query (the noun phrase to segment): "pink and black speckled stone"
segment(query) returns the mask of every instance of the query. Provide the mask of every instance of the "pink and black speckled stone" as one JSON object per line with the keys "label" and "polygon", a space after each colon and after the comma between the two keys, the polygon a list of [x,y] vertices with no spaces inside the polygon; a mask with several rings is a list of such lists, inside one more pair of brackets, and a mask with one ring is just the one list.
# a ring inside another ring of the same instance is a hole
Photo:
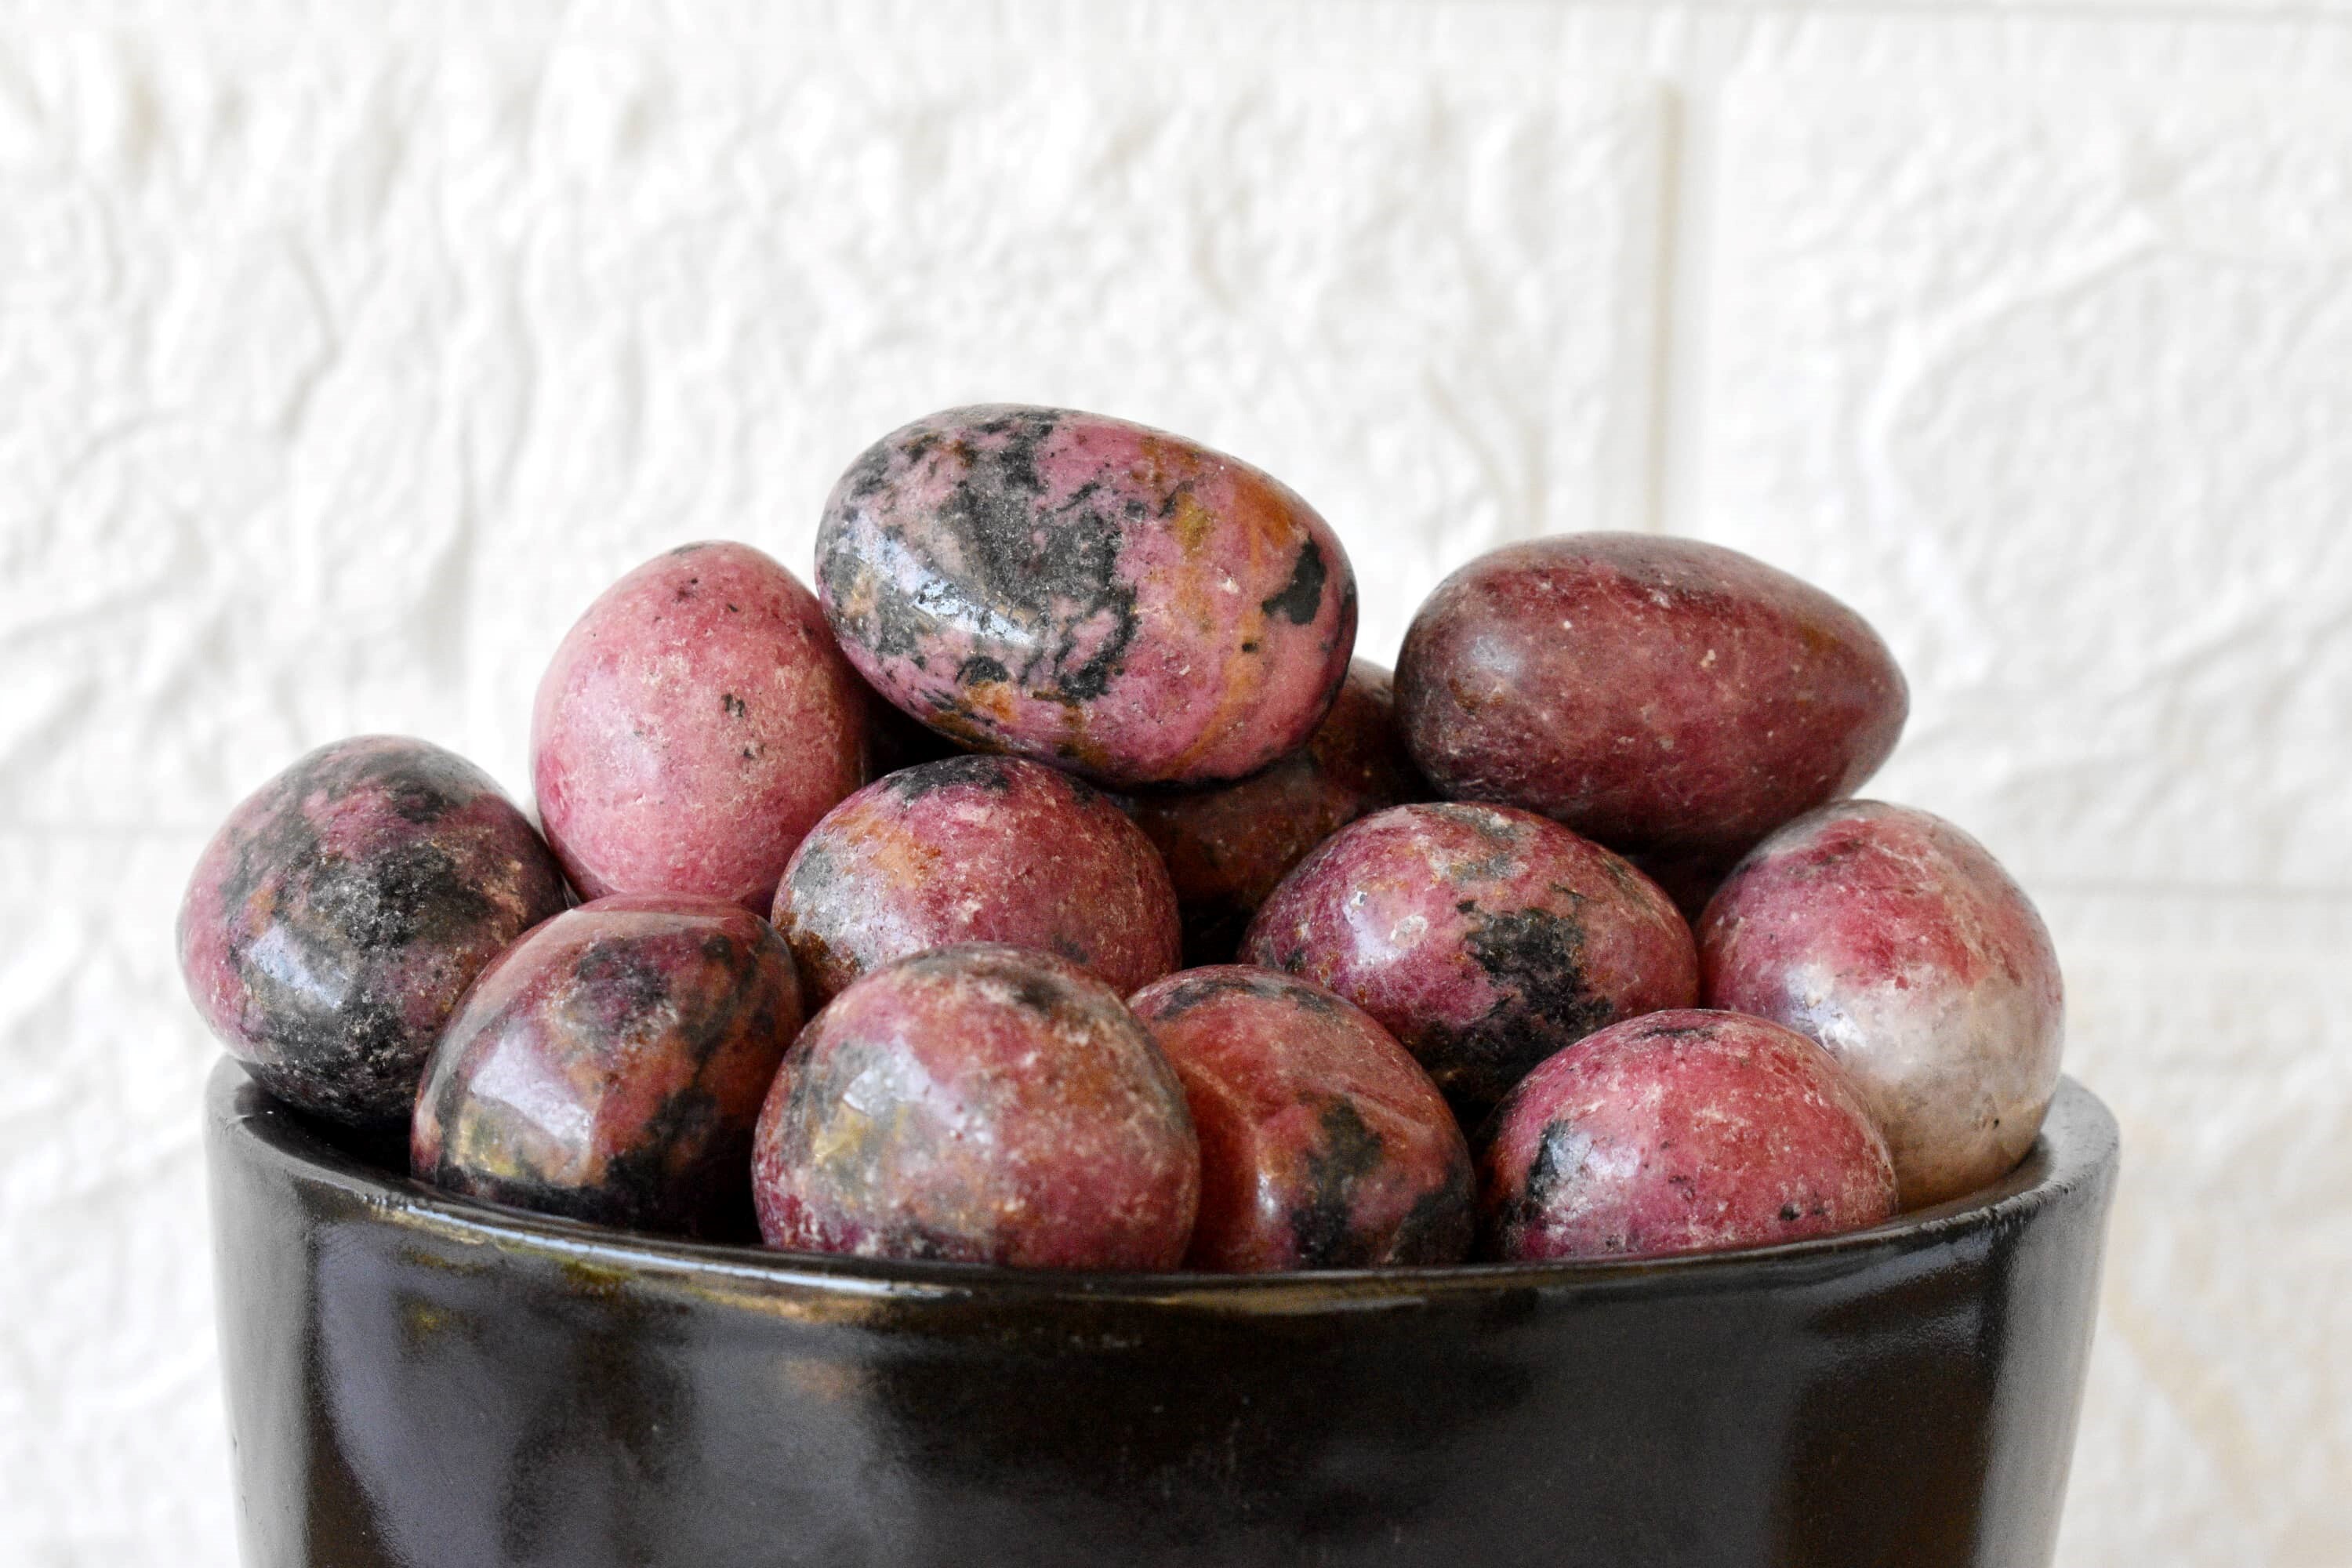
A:
{"label": "pink and black speckled stone", "polygon": [[1640,1257],[1787,1242],[1877,1225],[1895,1212],[1896,1184],[1887,1149],[1848,1079],[1817,1044],[1774,1023],[1727,1013],[1688,1008],[1637,1017],[1597,1033],[1541,1064],[1498,1107],[1480,1155],[1483,1250],[1496,1260],[1531,1260]]}
{"label": "pink and black speckled stone", "polygon": [[1046,952],[977,943],[919,954],[866,976],[840,995],[808,1026],[775,1080],[759,1125],[753,1175],[761,1227],[768,1245],[783,1249],[992,1263],[1023,1268],[1155,1271],[1182,1260],[1200,1195],[1199,1148],[1181,1081],[1146,1028],[1099,980]]}
{"label": "pink and black speckled stone", "polygon": [[1444,795],[1535,809],[1628,855],[1651,856],[1693,891],[1781,822],[1859,787],[1891,752],[1907,715],[1907,688],[1888,650],[1865,620],[1823,592],[1742,553],[1696,541],[1626,532],[1563,535],[1506,547],[1476,559],[1446,579],[1419,610],[1400,653],[1396,681],[1399,717],[1417,763]]}
{"label": "pink and black speckled stone", "polygon": [[1286,874],[1314,847],[1340,828],[1372,811],[1434,796],[1410,760],[1395,725],[1389,672],[1368,660],[1353,660],[1338,700],[1307,743],[1254,777],[1225,788],[1193,792],[1155,792],[1124,798],[1121,804],[1160,851],[1176,889],[1184,928],[1185,960],[1190,966],[1225,963],[1233,957],[1251,917]]}
{"label": "pink and black speckled stone", "polygon": [[267,1089],[296,1106],[348,1126],[386,1131],[405,1125],[425,1058],[462,994],[484,966],[527,928],[562,910],[568,899],[560,869],[534,829],[485,773],[446,750],[406,737],[362,736],[328,744],[302,757],[239,804],[200,856],[179,910],[176,946],[188,993],[214,1032]]}
{"label": "pink and black speckled stone", "polygon": [[806,829],[864,780],[868,694],[836,648],[814,595],[774,560],[741,543],[710,542],[679,547],[632,571],[600,596],[564,637],[541,682],[532,718],[533,781],[548,839],[582,893],[663,892],[724,899],[764,914],[784,866]]}
{"label": "pink and black speckled stone", "polygon": [[971,747],[1041,759],[1115,787],[1223,783],[1244,777],[1303,743],[1327,711],[1345,673],[1357,628],[1354,574],[1334,532],[1298,496],[1252,466],[1172,436],[1104,416],[1037,406],[982,405],[938,413],[883,437],[845,471],[828,502],[816,543],[819,592],[843,648],[866,679],[907,712]]}
{"label": "pink and black speckled stone", "polygon": [[1191,970],[1162,979],[1130,999],[1129,1007],[1152,1031],[1184,1085],[1202,1148],[1201,1210],[1185,1263],[1194,1269],[1231,1272],[1454,1264],[1466,1258],[1475,1232],[1471,1166],[1467,1146],[1444,1100],[1413,1058],[1368,1015],[1323,988],[1257,967],[1231,965]]}
{"label": "pink and black speckled stone", "polygon": [[536,928],[484,971],[440,1038],[415,1103],[410,1144],[413,1173],[446,1189],[499,1204],[628,1228],[722,1238],[751,1236],[750,1163],[752,1129],[775,1071],[803,1020],[791,954],[763,920],[728,901],[667,895],[615,895],[573,909]]}
{"label": "pink and black speckled stone", "polygon": [[1889,1142],[1907,1208],[1955,1198],[2004,1175],[2031,1147],[2058,1082],[2063,1039],[2063,990],[2053,941],[2031,901],[1978,840],[1925,811],[1858,800],[1823,808],[1786,826],[1750,853],[1711,902],[1701,927],[1704,982],[1709,1004],[1775,1019],[1819,1041],[1841,1062]]}
{"label": "pink and black speckled stone", "polygon": [[1689,931],[1661,890],[1620,857],[1535,814],[1499,806],[1439,804],[1402,805],[1362,819],[1329,839],[1290,873],[1260,911],[1242,945],[1245,961],[1308,978],[1364,1008],[1418,1059],[1466,1121],[1473,1121],[1539,1061],[1597,1028],[1640,1013],[1691,1005],[1697,997],[1697,961]]}
{"label": "pink and black speckled stone", "polygon": [[1078,963],[1124,993],[1169,973],[1181,961],[1178,909],[1166,870],[1148,840],[1106,795],[1079,780],[1036,763],[1000,756],[965,755],[917,765],[866,786],[828,814],[806,837],[779,888],[773,921],[799,961],[805,994],[818,1005],[861,975],[916,952],[965,942],[992,942],[1041,949]]}

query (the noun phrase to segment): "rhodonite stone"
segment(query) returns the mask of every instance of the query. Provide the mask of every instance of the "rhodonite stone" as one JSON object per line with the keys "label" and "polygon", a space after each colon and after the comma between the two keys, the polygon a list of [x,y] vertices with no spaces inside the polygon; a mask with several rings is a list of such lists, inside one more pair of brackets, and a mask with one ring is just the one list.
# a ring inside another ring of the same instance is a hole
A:
{"label": "rhodonite stone", "polygon": [[2011,1170],[2032,1145],[2058,1081],[2063,1036],[2063,985],[2052,939],[2031,901],[1978,840],[1925,811],[1860,800],[1823,808],[1786,826],[1750,853],[1711,902],[1701,926],[1703,978],[1709,1005],[1769,1017],[1816,1039],[1842,1063],[1889,1142],[1906,1208],[1933,1204],[1975,1190]]}
{"label": "rhodonite stone", "polygon": [[1337,701],[1306,745],[1246,781],[1219,789],[1151,792],[1125,798],[1121,804],[1160,852],[1176,890],[1184,930],[1185,961],[1190,965],[1222,963],[1233,958],[1250,919],[1284,876],[1321,841],[1363,815],[1433,795],[1410,761],[1394,722],[1390,673],[1373,663],[1354,659]]}
{"label": "rhodonite stone", "polygon": [[1891,752],[1907,715],[1907,688],[1886,647],[1863,617],[1821,590],[1739,552],[1692,540],[1633,533],[1568,534],[1507,546],[1474,560],[1444,581],[1419,610],[1400,651],[1396,678],[1398,714],[1416,762],[1444,795],[1515,805],[1542,813],[1609,847],[1661,867],[1694,893],[1780,823],[1859,787]]}
{"label": "rhodonite stone", "polygon": [[483,967],[527,928],[562,910],[567,896],[560,868],[531,826],[486,773],[450,752],[408,737],[363,736],[331,743],[300,758],[238,805],[202,853],[186,889],[176,925],[179,963],[191,997],[215,1035],[268,1089],[300,1108],[348,1126],[385,1131],[405,1124],[427,1053],[462,994]]}
{"label": "rhodonite stone", "polygon": [[1181,1262],[1193,1225],[1200,1184],[1199,1148],[1181,1082],[1148,1031],[1103,983],[1050,953],[982,943],[921,953],[865,977],[812,1020],[777,1077],[760,1121],[753,1174],[761,1234],[776,1248],[900,1258],[938,1258],[1043,1268],[1167,1269]]}
{"label": "rhodonite stone", "polygon": [[858,976],[910,953],[966,942],[996,942],[1042,949],[1078,963],[1124,993],[1175,969],[1181,953],[1177,907],[1165,868],[1144,835],[1099,790],[1043,765],[1002,756],[964,755],[916,765],[866,786],[828,814],[805,837],[778,889],[774,922],[794,952],[811,1004],[821,1005]]}
{"label": "rhodonite stone", "polygon": [[824,510],[817,543],[818,591],[844,650],[869,681],[903,710],[965,745],[1045,760],[1114,787],[1231,782],[1304,743],[1327,710],[1346,671],[1357,626],[1353,573],[1333,531],[1297,495],[1250,465],[1168,434],[1097,415],[1022,405],[982,405],[934,414],[877,441],[843,475]]}
{"label": "rhodonite stone", "polygon": [[1540,1064],[1497,1109],[1480,1156],[1483,1243],[1486,1255],[1502,1261],[1643,1257],[1790,1241],[1876,1225],[1895,1213],[1897,1186],[1885,1145],[1843,1073],[1815,1043],[1776,1024],[1734,1014],[1689,1008],[1647,1015],[1602,1030]]}
{"label": "rhodonite stone", "polygon": [[1364,1008],[1412,1053],[1469,1123],[1540,1060],[1594,1030],[1636,1014],[1692,1004],[1697,997],[1697,961],[1688,929],[1661,890],[1620,857],[1537,815],[1507,807],[1457,804],[1402,805],[1360,820],[1324,843],[1288,876],[1257,914],[1242,946],[1245,961],[1310,979]]}
{"label": "rhodonite stone", "polygon": [[1452,1112],[1419,1065],[1366,1013],[1318,986],[1256,967],[1232,965],[1189,970],[1160,980],[1131,998],[1129,1007],[1150,1029],[1183,1082],[1201,1144],[1201,1207],[1186,1263],[1192,1268],[1227,1272],[1454,1264],[1466,1258],[1475,1232],[1470,1155]]}
{"label": "rhodonite stone", "polygon": [[486,969],[438,1041],[415,1106],[410,1152],[413,1173],[446,1189],[500,1204],[629,1228],[719,1237],[749,1236],[751,1135],[768,1087],[802,1020],[791,955],[763,920],[726,900],[665,895],[615,895],[573,909],[538,927]]}
{"label": "rhodonite stone", "polygon": [[864,780],[869,696],[838,651],[813,594],[779,563],[742,543],[709,542],[681,546],[632,571],[602,595],[566,635],[541,681],[532,717],[533,782],[548,839],[582,893],[666,892],[726,899],[764,914],[785,864],[807,828]]}

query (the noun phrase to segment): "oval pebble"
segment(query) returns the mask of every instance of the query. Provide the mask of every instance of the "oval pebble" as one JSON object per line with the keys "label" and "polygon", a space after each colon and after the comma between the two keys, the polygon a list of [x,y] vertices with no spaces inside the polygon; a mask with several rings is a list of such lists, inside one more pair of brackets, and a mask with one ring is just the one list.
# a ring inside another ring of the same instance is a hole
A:
{"label": "oval pebble", "polygon": [[1857,789],[1892,752],[1907,714],[1907,688],[1886,647],[1861,616],[1820,589],[1742,553],[1694,540],[1631,533],[1568,534],[1508,546],[1475,559],[1442,582],[1416,615],[1400,653],[1396,682],[1399,716],[1418,764],[1445,796],[1512,804],[1539,812],[1623,853],[1678,867],[1677,884],[1702,885],[1782,821]]}
{"label": "oval pebble", "polygon": [[545,833],[573,882],[590,899],[617,892],[673,893],[723,899],[764,914],[786,862],[810,826],[864,781],[867,694],[835,647],[813,595],[779,563],[746,544],[710,542],[681,546],[628,573],[596,600],[565,636],[540,684],[532,719],[533,779]]}
{"label": "oval pebble", "polygon": [[1202,1147],[1202,1196],[1187,1267],[1225,1272],[1454,1264],[1467,1257],[1475,1231],[1471,1163],[1465,1142],[1442,1096],[1411,1056],[1367,1014],[1319,986],[1249,965],[1192,969],[1159,981],[1129,1000],[1182,1079]]}
{"label": "oval pebble", "polygon": [[778,1075],[759,1123],[753,1177],[761,1232],[770,1246],[785,1249],[1065,1269],[1171,1269],[1183,1258],[1199,1200],[1199,1147],[1180,1080],[1147,1029],[1101,982],[1051,954],[995,944],[972,944],[922,953],[867,975],[839,996],[807,1026]]}
{"label": "oval pebble", "polygon": [[1823,808],[1782,827],[1751,852],[1711,902],[1701,924],[1703,979],[1709,1004],[1771,1018],[1819,1041],[1842,1063],[1889,1142],[1907,1208],[1937,1203],[1977,1189],[2010,1171],[2031,1147],[2058,1083],[2063,1040],[2063,989],[2053,941],[2032,902],[1979,841],[1926,811],[1857,800]]}
{"label": "oval pebble", "polygon": [[773,1074],[803,1020],[791,955],[764,921],[729,901],[667,895],[619,895],[595,900],[541,923],[484,971],[438,1041],[415,1104],[411,1146],[412,1173],[448,1190],[508,1205],[636,1229],[727,1238],[751,1235],[750,1159],[752,1130]]}
{"label": "oval pebble", "polygon": [[1685,1009],[1651,1014],[1605,1028],[1541,1064],[1498,1108],[1480,1158],[1484,1247],[1490,1258],[1516,1261],[1647,1257],[1788,1242],[1873,1226],[1895,1213],[1897,1185],[1886,1147],[1850,1082],[1819,1045],[1774,1023],[1716,1010]]}
{"label": "oval pebble", "polygon": [[1594,1030],[1625,1017],[1697,1000],[1697,959],[1688,929],[1663,893],[1623,858],[1549,820],[1516,808],[1464,804],[1403,805],[1360,820],[1324,843],[1285,879],[1255,919],[1242,947],[1245,961],[1307,978],[1364,1008],[1413,1054],[1469,1124],[1540,1060]]}
{"label": "oval pebble", "polygon": [[239,804],[201,854],[183,900],[177,924],[178,958],[190,995],[215,1035],[267,1089],[302,1109],[348,1126],[386,1131],[406,1125],[426,1056],[466,988],[494,957],[529,927],[562,910],[568,899],[560,868],[528,821],[485,773],[458,756],[417,739],[377,735],[338,741],[301,757]]}
{"label": "oval pebble", "polygon": [[1304,742],[1328,709],[1349,664],[1358,615],[1353,573],[1332,529],[1290,489],[1252,466],[1179,437],[1119,420],[1065,409],[1001,405],[946,410],[892,432],[858,457],[831,494],[817,537],[817,579],[825,611],[845,653],[870,682],[903,710],[966,745],[1046,761],[1114,787],[1224,783],[1246,776]]}
{"label": "oval pebble", "polygon": [[1179,916],[1166,871],[1148,840],[1106,795],[1083,782],[1039,764],[1001,756],[963,755],[916,765],[863,788],[827,815],[804,839],[780,885],[773,919],[797,959],[811,1003],[820,1005],[861,975],[913,952],[965,942],[995,942],[1042,949],[1078,963],[1124,993],[1171,971],[1180,962]]}

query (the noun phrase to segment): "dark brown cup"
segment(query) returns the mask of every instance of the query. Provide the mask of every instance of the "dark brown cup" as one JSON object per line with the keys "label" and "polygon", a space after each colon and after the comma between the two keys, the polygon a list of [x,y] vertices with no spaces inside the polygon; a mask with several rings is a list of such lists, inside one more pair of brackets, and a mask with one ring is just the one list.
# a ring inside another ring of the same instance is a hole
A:
{"label": "dark brown cup", "polygon": [[223,1349],[246,1562],[253,1568],[732,1565],[1349,1564],[2028,1568],[2049,1562],[2074,1436],[2118,1144],[2110,1113],[2070,1080],[2025,1163],[1993,1188],[1864,1233],[1765,1249],[1644,1262],[1240,1277],[1049,1275],[954,1265],[881,1264],[645,1237],[456,1200],[372,1163],[222,1064],[208,1088],[207,1136]]}

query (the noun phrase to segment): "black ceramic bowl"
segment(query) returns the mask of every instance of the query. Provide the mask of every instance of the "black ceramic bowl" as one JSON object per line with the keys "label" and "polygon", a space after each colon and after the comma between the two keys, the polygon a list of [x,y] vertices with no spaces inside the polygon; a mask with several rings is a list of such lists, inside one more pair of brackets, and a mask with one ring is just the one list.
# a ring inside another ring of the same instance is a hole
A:
{"label": "black ceramic bowl", "polygon": [[2095,1097],[2068,1082],[2025,1164],[1994,1189],[1865,1233],[1761,1250],[1645,1262],[1261,1277],[1093,1277],[818,1258],[641,1237],[473,1205],[370,1165],[222,1065],[208,1089],[208,1152],[227,1392],[247,1564],[487,1568],[490,1565],[1141,1564],[1748,1565],[2029,1568],[2048,1563],[2068,1465],[2118,1147],[2115,1122]]}

